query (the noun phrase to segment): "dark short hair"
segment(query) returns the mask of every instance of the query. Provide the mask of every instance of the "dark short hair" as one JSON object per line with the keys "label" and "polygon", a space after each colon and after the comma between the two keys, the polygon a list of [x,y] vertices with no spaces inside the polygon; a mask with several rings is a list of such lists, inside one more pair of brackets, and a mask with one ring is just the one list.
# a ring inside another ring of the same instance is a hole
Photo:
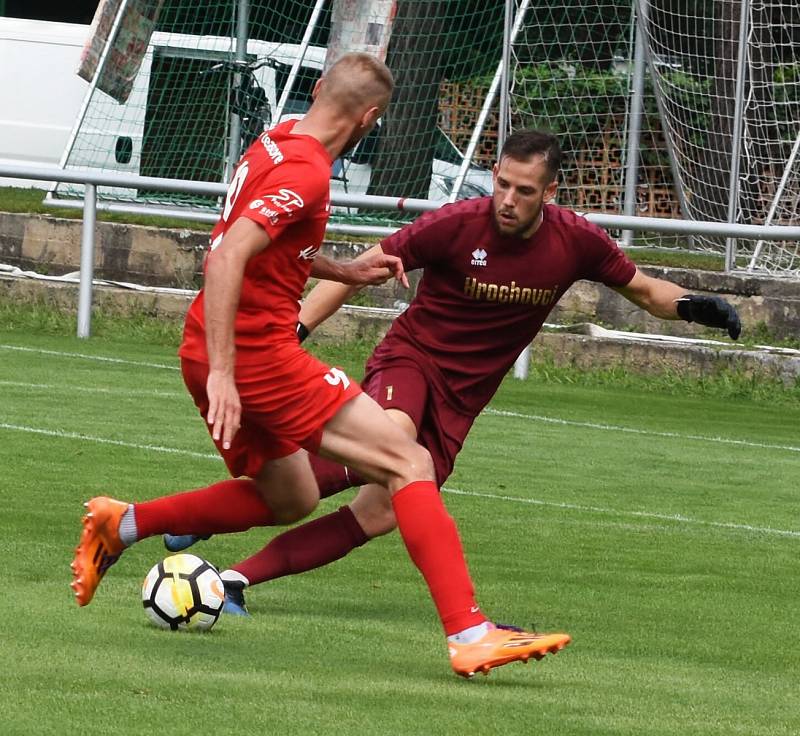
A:
{"label": "dark short hair", "polygon": [[541,155],[546,163],[550,182],[555,179],[560,168],[562,156],[562,152],[556,137],[550,133],[545,131],[532,129],[522,129],[511,134],[505,141],[500,154],[500,160],[507,156],[517,161],[526,161],[536,155]]}

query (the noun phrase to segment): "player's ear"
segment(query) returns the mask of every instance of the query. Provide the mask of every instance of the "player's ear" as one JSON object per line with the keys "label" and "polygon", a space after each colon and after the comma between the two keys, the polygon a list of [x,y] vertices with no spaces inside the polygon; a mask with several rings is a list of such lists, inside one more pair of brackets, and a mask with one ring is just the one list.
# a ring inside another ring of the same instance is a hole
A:
{"label": "player's ear", "polygon": [[373,106],[366,111],[363,115],[360,122],[361,127],[368,130],[372,130],[380,116],[381,112],[377,106]]}
{"label": "player's ear", "polygon": [[547,185],[544,191],[543,198],[544,202],[549,202],[553,200],[555,196],[557,189],[559,180],[555,179]]}
{"label": "player's ear", "polygon": [[320,90],[324,82],[324,78],[321,78],[317,80],[312,90],[311,96],[312,100],[316,100]]}

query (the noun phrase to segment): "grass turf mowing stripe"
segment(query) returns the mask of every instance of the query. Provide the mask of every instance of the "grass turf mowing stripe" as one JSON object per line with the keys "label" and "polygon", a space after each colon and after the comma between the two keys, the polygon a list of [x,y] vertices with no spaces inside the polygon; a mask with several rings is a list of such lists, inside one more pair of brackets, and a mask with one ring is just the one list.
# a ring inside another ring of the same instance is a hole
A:
{"label": "grass turf mowing stripe", "polygon": [[60,430],[50,430],[41,428],[31,427],[0,422],[0,429],[23,432],[65,439],[87,441],[141,450],[181,455],[203,459],[222,461],[221,456],[208,453],[202,453],[176,448],[154,445],[133,443]]}
{"label": "grass turf mowing stripe", "polygon": [[189,394],[185,391],[161,391],[150,389],[137,390],[133,389],[118,389],[75,385],[34,383],[0,380],[0,386],[4,386],[46,390],[50,391],[55,390],[63,392],[79,392],[91,394],[100,394],[120,396],[136,396],[166,398],[187,398]]}
{"label": "grass turf mowing stripe", "polygon": [[800,447],[796,446],[754,442],[752,441],[729,438],[641,429],[616,425],[570,420],[540,415],[534,415],[488,408],[483,411],[484,415],[525,419],[537,422],[609,431],[614,431],[649,436],[714,443],[729,444],[757,449],[782,450],[792,452],[800,452]]}
{"label": "grass turf mowing stripe", "polygon": [[621,510],[576,504],[546,501],[535,499],[496,494],[468,491],[447,487],[443,487],[443,491],[454,495],[458,495],[510,502],[558,508],[583,512],[643,518],[714,527],[724,529],[730,529],[761,534],[800,538],[800,531],[775,529],[770,527],[760,527],[747,524],[728,522],[718,522],[695,519],[678,514],[662,514],[653,512]]}
{"label": "grass turf mowing stripe", "polygon": [[[800,531],[761,527],[742,523],[707,521],[676,514],[661,514],[654,512],[624,510],[504,495],[470,491],[444,486],[441,490],[446,493],[474,498],[495,500],[597,514],[651,519],[730,530],[785,537],[793,537],[800,538]],[[132,449],[166,453],[217,461],[222,459],[218,455],[162,446],[132,443],[70,432],[29,427],[4,423],[0,423],[0,429],[25,432],[67,439],[76,439],[124,447]]]}
{"label": "grass turf mowing stripe", "polygon": [[72,352],[57,351],[13,345],[0,344],[0,350],[6,350],[33,353],[60,357],[89,360],[110,363],[148,367],[159,369],[175,370],[176,371],[180,370],[180,365],[173,365],[130,360]]}
{"label": "grass turf mowing stripe", "polygon": [[[541,415],[535,415],[496,409],[489,407],[483,411],[482,416],[510,417],[551,424],[666,438],[724,444],[762,449],[779,450],[800,453],[800,446],[753,442],[748,440],[652,430],[600,423],[579,421]],[[183,394],[179,392],[136,391],[74,386],[28,383],[8,381],[0,381],[0,385],[14,386],[24,388],[59,389],[63,391],[80,391],[86,393],[98,393],[118,395],[147,395],[178,398]],[[144,363],[70,353],[62,353],[67,356],[93,359],[160,368],[173,368],[162,364]],[[52,351],[33,351],[48,353]],[[0,345],[0,349],[9,347]]]}

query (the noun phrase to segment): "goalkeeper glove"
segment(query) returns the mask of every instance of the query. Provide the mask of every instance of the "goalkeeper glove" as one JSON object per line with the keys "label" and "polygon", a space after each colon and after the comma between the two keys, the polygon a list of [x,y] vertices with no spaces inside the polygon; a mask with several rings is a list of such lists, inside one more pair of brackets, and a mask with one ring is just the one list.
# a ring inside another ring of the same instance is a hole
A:
{"label": "goalkeeper glove", "polygon": [[683,320],[711,327],[726,329],[730,337],[735,340],[739,337],[741,330],[741,323],[735,308],[721,297],[688,294],[676,300],[678,314]]}
{"label": "goalkeeper glove", "polygon": [[296,327],[296,333],[298,337],[300,344],[307,338],[310,333],[310,331],[303,323],[298,321]]}

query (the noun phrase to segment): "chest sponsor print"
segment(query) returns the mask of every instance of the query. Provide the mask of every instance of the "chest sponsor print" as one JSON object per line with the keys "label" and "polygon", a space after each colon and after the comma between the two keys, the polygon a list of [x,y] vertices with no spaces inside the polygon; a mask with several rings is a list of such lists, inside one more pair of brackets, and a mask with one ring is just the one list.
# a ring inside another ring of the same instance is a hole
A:
{"label": "chest sponsor print", "polygon": [[501,284],[483,282],[473,277],[466,276],[463,291],[468,298],[478,301],[494,302],[504,304],[517,304],[543,307],[552,306],[558,298],[558,283],[548,288],[536,288],[519,286],[514,280],[509,283]]}

